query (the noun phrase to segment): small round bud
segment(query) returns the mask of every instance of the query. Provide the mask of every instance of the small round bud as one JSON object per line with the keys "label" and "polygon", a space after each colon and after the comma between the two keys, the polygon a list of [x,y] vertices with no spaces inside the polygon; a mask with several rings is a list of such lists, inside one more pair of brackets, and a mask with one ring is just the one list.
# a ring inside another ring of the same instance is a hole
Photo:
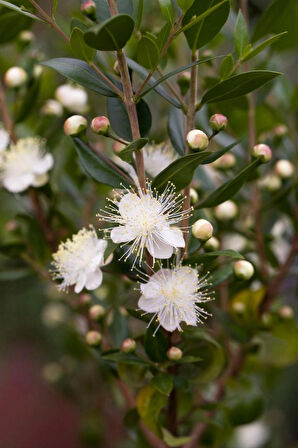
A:
{"label": "small round bud", "polygon": [[279,313],[280,316],[285,319],[290,319],[294,317],[294,312],[292,307],[288,306],[284,306],[280,308]]}
{"label": "small round bud", "polygon": [[100,318],[104,316],[105,312],[105,308],[101,305],[97,304],[98,305],[93,305],[89,310],[89,316],[91,320],[95,320],[96,321],[100,319]]}
{"label": "small round bud", "polygon": [[101,135],[105,135],[108,133],[110,126],[110,122],[108,118],[104,116],[100,116],[93,118],[93,119],[91,123],[91,128],[94,133]]}
{"label": "small round bud", "polygon": [[194,237],[200,240],[205,241],[212,237],[213,232],[213,228],[212,224],[208,221],[204,219],[198,219],[192,226],[192,233]]}
{"label": "small round bud", "polygon": [[278,124],[274,129],[274,133],[276,137],[281,137],[285,136],[288,132],[288,130],[287,126],[283,124]]}
{"label": "small round bud", "polygon": [[280,177],[274,174],[269,174],[264,177],[264,178],[260,180],[259,184],[261,188],[270,192],[272,192],[276,191],[281,187],[282,183]]}
{"label": "small round bud", "polygon": [[212,50],[206,49],[208,50],[204,50],[202,53],[202,57],[204,58],[207,58],[212,57],[214,53],[213,52]]}
{"label": "small round bud", "polygon": [[18,222],[14,220],[10,220],[6,223],[5,228],[5,230],[9,232],[12,232],[16,230],[19,226]]}
{"label": "small round bud", "polygon": [[266,163],[270,161],[272,156],[272,152],[269,146],[261,143],[254,146],[252,150],[252,157],[255,158],[259,158],[262,163]]}
{"label": "small round bud", "polygon": [[236,160],[235,156],[231,153],[226,153],[213,162],[213,166],[218,169],[222,170],[226,170],[231,168],[235,166],[236,162]]}
{"label": "small round bud", "polygon": [[25,45],[27,45],[31,43],[35,40],[35,36],[33,32],[29,30],[24,30],[19,33],[18,38],[21,43]]}
{"label": "small round bud", "polygon": [[118,61],[116,60],[113,66],[113,70],[115,74],[119,76],[120,75],[120,71]]}
{"label": "small round bud", "polygon": [[86,118],[80,115],[74,115],[65,120],[64,125],[64,131],[67,135],[74,136],[79,134],[86,129],[88,124]]}
{"label": "small round bud", "polygon": [[245,304],[242,302],[237,301],[239,302],[234,302],[232,305],[232,309],[235,313],[240,314],[242,314],[245,310]]}
{"label": "small round bud", "polygon": [[249,262],[245,260],[240,260],[234,263],[234,272],[236,277],[243,280],[248,280],[252,277],[254,273],[254,269],[253,265]]}
{"label": "small round bud", "polygon": [[187,92],[189,88],[190,84],[190,79],[191,77],[190,72],[184,71],[179,74],[177,78],[177,82],[178,84],[182,95],[184,96]]}
{"label": "small round bud", "polygon": [[285,159],[280,159],[282,160],[277,161],[274,168],[276,174],[283,179],[286,179],[292,176],[294,172],[294,168],[293,164],[289,161]]}
{"label": "small round bud", "polygon": [[38,64],[34,66],[33,71],[33,77],[36,79],[38,79],[41,75],[43,73],[44,69],[41,65]]}
{"label": "small round bud", "polygon": [[91,303],[91,296],[89,294],[85,293],[84,294],[80,294],[78,302],[79,305],[84,307],[90,305]]}
{"label": "small round bud", "polygon": [[189,132],[186,137],[189,147],[196,150],[202,150],[206,149],[209,143],[209,140],[207,136],[204,132],[200,130],[194,129]]}
{"label": "small round bud", "polygon": [[176,347],[177,346],[172,346],[167,352],[167,356],[169,360],[175,361],[180,360],[183,354],[183,353],[180,348]]}
{"label": "small round bud", "polygon": [[215,207],[214,213],[215,213],[216,218],[220,220],[225,221],[235,218],[238,212],[238,208],[236,204],[232,201],[228,200]]}
{"label": "small round bud", "polygon": [[26,72],[23,68],[15,66],[7,70],[4,76],[4,81],[7,87],[10,88],[16,88],[22,86],[27,81],[28,77],[27,73]]}
{"label": "small round bud", "polygon": [[96,5],[94,1],[92,0],[85,0],[81,5],[81,9],[82,13],[91,18],[91,19],[95,19],[96,17]]}
{"label": "small round bud", "polygon": [[211,116],[209,122],[213,130],[217,132],[224,130],[227,127],[228,121],[227,117],[221,114],[215,114]]}
{"label": "small round bud", "polygon": [[120,143],[122,142],[115,141],[112,147],[113,150],[116,155],[120,153],[126,146],[127,145]]}
{"label": "small round bud", "polygon": [[215,237],[212,237],[208,240],[207,240],[204,246],[204,249],[208,252],[215,251],[219,249],[220,244],[219,240]]}
{"label": "small round bud", "polygon": [[42,370],[42,375],[43,379],[49,383],[57,383],[61,378],[63,374],[63,372],[62,368],[59,363],[52,362],[45,365]]}
{"label": "small round bud", "polygon": [[197,202],[199,198],[199,196],[197,192],[194,188],[190,188],[190,198],[191,204],[193,204]]}
{"label": "small round bud", "polygon": [[97,331],[91,330],[86,335],[86,340],[87,344],[91,346],[95,346],[99,345],[102,339],[102,338],[101,334]]}
{"label": "small round bud", "polygon": [[57,101],[53,99],[50,99],[46,101],[41,110],[42,115],[47,116],[54,116],[58,117],[62,116],[63,112],[63,108],[61,104]]}
{"label": "small round bud", "polygon": [[130,353],[134,352],[136,348],[136,344],[135,340],[131,339],[132,338],[128,338],[124,340],[121,346],[121,351],[125,353]]}

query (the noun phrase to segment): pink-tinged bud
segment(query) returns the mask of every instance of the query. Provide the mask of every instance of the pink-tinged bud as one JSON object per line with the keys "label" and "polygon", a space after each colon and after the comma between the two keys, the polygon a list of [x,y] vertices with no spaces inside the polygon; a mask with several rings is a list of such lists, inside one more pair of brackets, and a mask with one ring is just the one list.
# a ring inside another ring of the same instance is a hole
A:
{"label": "pink-tinged bud", "polygon": [[101,334],[97,331],[92,330],[87,333],[85,338],[88,345],[93,346],[98,346],[100,343],[102,339],[102,338]]}
{"label": "pink-tinged bud", "polygon": [[81,9],[82,13],[83,13],[92,19],[95,19],[96,17],[96,5],[94,1],[92,0],[85,0],[81,5]]}
{"label": "pink-tinged bud", "polygon": [[136,344],[135,340],[131,339],[132,338],[128,338],[124,340],[121,346],[121,351],[125,353],[130,353],[134,352],[136,348]]}
{"label": "pink-tinged bud", "polygon": [[272,152],[269,146],[265,144],[258,144],[253,147],[252,153],[252,157],[254,158],[258,158],[262,163],[266,163],[270,161],[272,156]]}
{"label": "pink-tinged bud", "polygon": [[202,150],[206,149],[209,143],[209,140],[207,136],[204,132],[200,130],[194,129],[189,132],[186,137],[189,147],[195,150]]}
{"label": "pink-tinged bud", "polygon": [[221,170],[226,170],[231,168],[235,166],[236,162],[236,160],[235,156],[231,153],[227,153],[217,159],[213,164],[214,167]]}
{"label": "pink-tinged bud", "polygon": [[58,117],[62,116],[63,112],[63,106],[57,101],[53,99],[48,99],[44,105],[43,106],[41,110],[42,115],[49,116],[54,116]]}
{"label": "pink-tinged bud", "polygon": [[190,80],[191,76],[190,72],[184,71],[179,74],[177,78],[177,82],[180,88],[181,94],[184,96],[187,92],[189,88],[190,84]]}
{"label": "pink-tinged bud", "polygon": [[212,237],[213,232],[213,228],[212,224],[208,221],[204,219],[198,219],[192,226],[192,233],[194,237],[203,241],[205,241]]}
{"label": "pink-tinged bud", "polygon": [[209,121],[209,122],[211,126],[214,131],[218,132],[225,129],[227,127],[228,121],[227,117],[221,114],[216,114],[212,115]]}
{"label": "pink-tinged bud", "polygon": [[254,269],[253,265],[249,262],[245,260],[240,260],[234,263],[234,273],[236,277],[242,280],[248,280],[252,277],[254,273]]}
{"label": "pink-tinged bud", "polygon": [[19,226],[18,222],[14,220],[11,220],[7,222],[5,226],[6,231],[11,232],[15,231]]}
{"label": "pink-tinged bud", "polygon": [[80,294],[78,302],[79,305],[84,307],[90,305],[91,301],[91,297],[90,295],[85,293],[86,294]]}
{"label": "pink-tinged bud", "polygon": [[119,154],[126,146],[126,145],[116,141],[113,145],[112,148],[115,154]]}
{"label": "pink-tinged bud", "polygon": [[219,240],[215,237],[211,237],[209,240],[208,239],[204,245],[204,249],[208,252],[210,252],[215,251],[219,249],[220,244]]}
{"label": "pink-tinged bud", "polygon": [[94,133],[101,135],[105,135],[108,133],[110,126],[110,122],[108,118],[104,116],[98,116],[93,119],[91,123],[91,128]]}
{"label": "pink-tinged bud", "polygon": [[105,312],[105,308],[102,306],[98,304],[97,305],[93,305],[89,310],[89,316],[91,320],[95,320],[96,321],[100,319],[100,318],[104,316]]}
{"label": "pink-tinged bud", "polygon": [[274,168],[276,174],[283,179],[286,179],[292,176],[294,172],[294,168],[293,164],[289,161],[285,159],[280,159],[282,160],[277,161]]}
{"label": "pink-tinged bud", "polygon": [[286,306],[281,307],[279,311],[279,315],[283,318],[286,319],[290,319],[294,317],[294,312],[292,307],[286,305]]}
{"label": "pink-tinged bud", "polygon": [[88,125],[86,118],[80,115],[74,115],[65,120],[64,125],[64,131],[67,135],[74,136],[78,135],[86,129]]}
{"label": "pink-tinged bud", "polygon": [[285,136],[288,132],[288,130],[287,126],[283,124],[278,124],[274,129],[274,133],[276,137],[281,137]]}
{"label": "pink-tinged bud", "polygon": [[22,86],[27,81],[28,77],[27,73],[26,72],[23,68],[16,66],[7,70],[4,76],[4,80],[5,84],[8,88],[16,88]]}
{"label": "pink-tinged bud", "polygon": [[169,360],[176,361],[180,360],[183,354],[183,352],[178,347],[172,346],[167,352],[167,356]]}
{"label": "pink-tinged bud", "polygon": [[271,173],[269,173],[263,178],[259,181],[259,184],[261,188],[269,192],[274,192],[280,189],[282,185],[282,184],[281,180],[279,176]]}
{"label": "pink-tinged bud", "polygon": [[220,220],[225,221],[235,218],[238,212],[238,208],[236,204],[232,201],[228,200],[215,207],[214,213],[215,213],[216,218]]}

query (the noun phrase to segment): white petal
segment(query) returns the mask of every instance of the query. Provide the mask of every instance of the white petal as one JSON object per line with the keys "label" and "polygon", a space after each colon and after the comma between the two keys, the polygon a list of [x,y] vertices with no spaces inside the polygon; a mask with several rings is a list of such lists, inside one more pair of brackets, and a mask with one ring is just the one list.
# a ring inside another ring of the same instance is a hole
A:
{"label": "white petal", "polygon": [[84,287],[86,282],[86,275],[84,272],[80,274],[74,288],[75,293],[80,293]]}
{"label": "white petal", "polygon": [[148,298],[152,298],[161,297],[162,293],[161,294],[161,289],[166,281],[171,271],[167,269],[160,269],[160,270],[152,275],[147,283],[143,283],[140,285],[141,293]]}
{"label": "white petal", "polygon": [[9,191],[14,193],[18,193],[23,191],[27,189],[31,184],[33,184],[34,179],[34,175],[31,173],[28,173],[24,174],[19,174],[15,176],[8,177],[4,177],[2,182],[3,182],[4,187]]}
{"label": "white petal", "polygon": [[124,219],[135,218],[135,214],[137,210],[139,210],[141,202],[140,198],[134,193],[128,193],[123,196],[118,205],[119,212]]}
{"label": "white petal", "polygon": [[178,328],[179,328],[179,318],[169,313],[163,312],[158,315],[159,321],[162,327],[166,330],[172,332]]}
{"label": "white petal", "polygon": [[91,290],[93,290],[97,288],[101,285],[103,277],[102,271],[99,269],[98,269],[92,273],[89,273],[87,276],[86,284],[85,285],[86,289]]}
{"label": "white petal", "polygon": [[179,283],[179,287],[183,293],[183,291],[188,294],[193,294],[196,292],[198,281],[197,272],[195,269],[191,268],[188,266],[184,266],[177,269],[176,269],[174,274]]}
{"label": "white petal", "polygon": [[32,186],[37,187],[39,187],[45,185],[48,181],[49,177],[46,173],[44,174],[39,174],[41,175],[36,174],[32,183]]}
{"label": "white petal", "polygon": [[156,239],[152,242],[147,241],[147,248],[152,257],[156,258],[165,259],[169,258],[172,256],[173,252],[173,247],[170,245],[166,244],[161,241],[157,239]]}
{"label": "white petal", "polygon": [[163,241],[168,244],[172,245],[174,247],[185,247],[185,243],[182,232],[179,228],[175,227],[168,227],[164,226],[159,232],[159,234]]}
{"label": "white petal", "polygon": [[53,167],[54,160],[52,155],[48,153],[41,159],[32,167],[33,171],[37,174],[43,174]]}
{"label": "white petal", "polygon": [[116,227],[112,229],[111,234],[110,236],[113,242],[117,244],[118,243],[128,242],[136,238],[136,237],[135,233],[131,227],[127,226],[119,226],[121,227]]}
{"label": "white petal", "polygon": [[139,300],[138,303],[138,307],[144,311],[147,312],[151,313],[155,313],[158,312],[163,304],[163,300],[159,298],[148,298],[143,295],[142,295]]}

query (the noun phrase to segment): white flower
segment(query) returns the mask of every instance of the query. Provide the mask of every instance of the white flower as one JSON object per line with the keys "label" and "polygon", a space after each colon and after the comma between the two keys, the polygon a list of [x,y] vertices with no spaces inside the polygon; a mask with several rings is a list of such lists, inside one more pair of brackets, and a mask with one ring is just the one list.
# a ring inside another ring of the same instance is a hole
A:
{"label": "white flower", "polygon": [[240,426],[236,429],[235,434],[235,446],[243,448],[259,448],[263,446],[268,440],[270,436],[270,432],[268,427],[261,421],[255,421],[255,422]]}
{"label": "white flower", "polygon": [[104,260],[104,253],[107,246],[107,241],[98,238],[95,230],[91,227],[89,230],[85,228],[81,229],[78,233],[73,235],[72,238],[60,244],[57,252],[53,254],[54,263],[53,275],[54,279],[62,279],[62,283],[59,285],[59,289],[66,290],[70,286],[75,285],[74,292],[79,293],[85,288],[89,290],[93,290],[100,286],[102,282],[103,275],[100,268],[106,264]]}
{"label": "white flower", "polygon": [[182,210],[182,206],[184,198],[180,195],[176,196],[174,193],[175,187],[170,183],[161,195],[151,189],[151,184],[147,183],[146,193],[139,189],[139,196],[132,190],[126,190],[118,195],[118,199],[109,200],[109,204],[104,212],[97,216],[104,221],[118,224],[118,226],[110,228],[110,237],[114,243],[132,243],[123,256],[128,256],[134,253],[136,257],[142,259],[145,247],[154,259],[159,258],[165,259],[171,257],[175,248],[184,247],[185,245],[182,231],[178,228],[173,226],[189,215],[190,210]]}
{"label": "white flower", "polygon": [[87,93],[83,88],[70,85],[71,84],[63,84],[56,89],[55,96],[58,101],[67,109],[72,112],[81,113],[85,113],[88,109],[88,104],[87,106],[88,98]]}
{"label": "white flower", "polygon": [[41,113],[46,116],[54,116],[58,117],[62,116],[63,112],[63,108],[60,102],[57,101],[53,99],[48,99],[43,106],[41,110]]}
{"label": "white flower", "polygon": [[198,305],[198,303],[207,302],[212,300],[212,295],[208,291],[203,289],[208,285],[206,275],[200,279],[196,269],[186,266],[178,266],[171,269],[161,269],[150,277],[147,283],[140,284],[142,295],[139,300],[138,307],[148,313],[154,313],[150,323],[156,317],[160,325],[168,331],[181,330],[180,323],[184,321],[188,325],[196,326],[199,323],[203,323],[202,318],[206,319],[210,314]]}
{"label": "white flower", "polygon": [[0,153],[4,151],[8,145],[10,140],[10,138],[9,134],[5,129],[0,126]]}
{"label": "white flower", "polygon": [[44,185],[48,180],[48,176],[47,171],[51,169],[53,165],[53,156],[50,154],[45,152],[45,141],[37,137],[33,138],[29,137],[27,138],[21,139],[15,144],[13,144],[3,152],[3,156],[0,162],[0,178],[4,187],[9,191],[15,193],[21,192],[25,190],[30,186],[38,187]]}
{"label": "white flower", "polygon": [[171,147],[169,147],[164,144],[157,145],[148,145],[144,148],[143,153],[144,159],[145,171],[153,178],[155,177],[170,164],[177,158],[174,152]]}

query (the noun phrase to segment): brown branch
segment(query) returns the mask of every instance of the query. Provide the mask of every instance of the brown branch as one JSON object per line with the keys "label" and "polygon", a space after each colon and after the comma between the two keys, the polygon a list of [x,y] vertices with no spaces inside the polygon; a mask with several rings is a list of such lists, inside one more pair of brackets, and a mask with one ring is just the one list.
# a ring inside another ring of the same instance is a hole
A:
{"label": "brown branch", "polygon": [[28,192],[29,197],[34,210],[34,212],[39,223],[43,231],[46,240],[49,245],[53,251],[56,251],[57,247],[55,234],[54,233],[51,229],[47,221],[46,217],[44,213],[43,208],[38,195],[35,189],[31,188],[30,188]]}
{"label": "brown branch", "polygon": [[10,136],[11,139],[15,144],[17,140],[17,137],[14,131],[14,127],[13,122],[11,118],[6,100],[5,92],[3,84],[1,80],[0,78],[0,109],[3,122],[6,129]]}

